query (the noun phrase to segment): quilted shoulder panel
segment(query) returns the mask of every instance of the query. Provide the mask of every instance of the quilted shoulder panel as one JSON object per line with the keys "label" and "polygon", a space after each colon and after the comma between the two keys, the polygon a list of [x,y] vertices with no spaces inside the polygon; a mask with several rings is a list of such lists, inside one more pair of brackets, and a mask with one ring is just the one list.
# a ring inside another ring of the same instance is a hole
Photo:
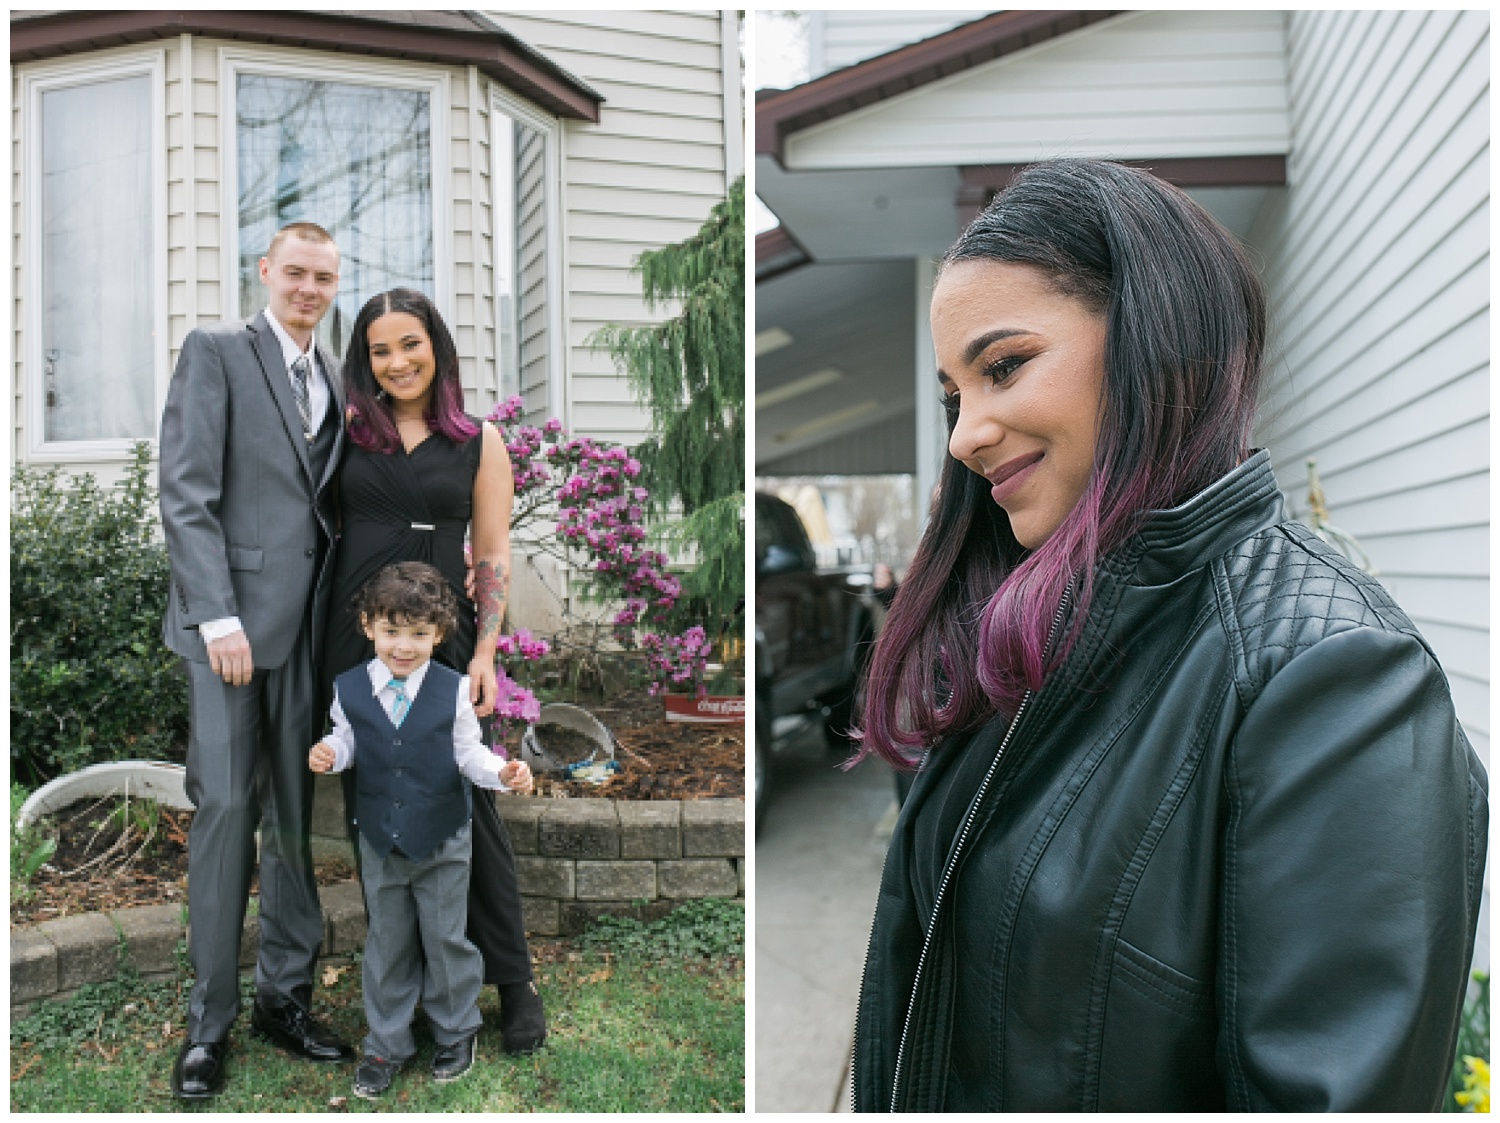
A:
{"label": "quilted shoulder panel", "polygon": [[1413,624],[1378,581],[1363,572],[1301,523],[1285,522],[1247,538],[1220,559],[1220,588],[1227,602],[1224,622],[1234,649],[1237,685],[1246,704],[1256,698],[1272,676],[1299,654],[1329,636],[1359,627],[1408,633],[1427,646]]}

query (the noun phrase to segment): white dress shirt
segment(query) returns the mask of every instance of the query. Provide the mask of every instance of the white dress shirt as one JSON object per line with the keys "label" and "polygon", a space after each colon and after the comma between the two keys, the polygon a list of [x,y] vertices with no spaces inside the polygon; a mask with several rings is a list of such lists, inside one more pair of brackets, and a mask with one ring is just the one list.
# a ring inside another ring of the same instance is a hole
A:
{"label": "white dress shirt", "polygon": [[[508,792],[509,787],[500,780],[499,771],[505,762],[484,744],[481,727],[470,700],[470,681],[468,676],[462,676],[459,683],[453,732],[454,760],[460,772],[480,787]],[[336,693],[331,712],[334,729],[322,740],[334,749],[335,759],[330,772],[341,772],[355,762],[355,742],[351,726]],[[394,675],[378,657],[365,664],[373,693],[388,716],[392,716],[397,692],[391,684]],[[431,661],[411,672],[406,681],[406,694],[410,707],[414,705]]]}
{"label": "white dress shirt", "polygon": [[[280,345],[290,385],[292,364],[305,354],[309,358],[311,371],[308,380],[310,427],[312,433],[316,434],[324,421],[331,394],[327,379],[327,372],[322,370],[316,354],[315,340],[310,341],[305,351],[298,346],[268,307],[264,313]],[[242,624],[237,615],[204,622],[198,626],[205,644],[242,630]]]}
{"label": "white dress shirt", "polygon": [[311,372],[308,381],[310,428],[311,434],[316,434],[324,421],[331,394],[327,381],[327,372],[322,370],[318,361],[314,339],[310,340],[306,351],[299,347],[268,307],[264,313],[280,344],[289,383],[292,381],[290,371],[294,362],[305,355],[309,358]]}

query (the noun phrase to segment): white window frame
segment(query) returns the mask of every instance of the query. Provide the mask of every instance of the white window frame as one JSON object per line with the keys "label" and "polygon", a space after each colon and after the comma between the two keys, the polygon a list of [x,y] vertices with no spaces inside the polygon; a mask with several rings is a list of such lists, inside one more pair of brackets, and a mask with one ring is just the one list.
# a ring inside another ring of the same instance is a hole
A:
{"label": "white window frame", "polygon": [[[496,152],[495,137],[501,120],[514,120],[540,133],[544,143],[544,251],[548,414],[568,425],[568,359],[565,334],[563,229],[561,193],[562,185],[562,124],[559,118],[545,114],[504,87],[491,81],[489,99],[491,139],[490,152]],[[499,288],[497,284],[494,288],[493,312],[497,341],[495,391],[499,395],[499,330],[501,319]],[[489,168],[493,180],[495,168]]]}
{"label": "white window frame", "polygon": [[447,322],[454,322],[453,245],[454,217],[449,167],[453,158],[450,147],[451,75],[442,69],[363,56],[347,56],[322,52],[235,48],[220,48],[220,149],[223,164],[221,273],[225,286],[225,306],[231,318],[238,318],[239,244],[237,115],[237,77],[244,74],[422,91],[429,95],[432,188],[433,292],[428,294]]}
{"label": "white window frame", "polygon": [[24,138],[22,149],[25,166],[22,227],[25,301],[24,387],[28,461],[39,463],[96,463],[128,460],[132,446],[145,439],[155,449],[158,433],[141,438],[52,441],[46,439],[46,394],[42,318],[42,218],[41,101],[45,91],[145,75],[151,80],[150,128],[152,248],[152,330],[154,342],[153,415],[161,415],[170,378],[168,339],[166,69],[164,48],[24,68],[20,75]]}

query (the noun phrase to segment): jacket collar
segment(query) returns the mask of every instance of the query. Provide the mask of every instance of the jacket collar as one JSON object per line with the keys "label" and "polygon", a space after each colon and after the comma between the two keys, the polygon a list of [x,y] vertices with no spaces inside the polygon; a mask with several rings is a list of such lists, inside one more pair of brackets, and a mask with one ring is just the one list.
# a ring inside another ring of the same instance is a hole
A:
{"label": "jacket collar", "polygon": [[1284,505],[1272,471],[1268,452],[1261,448],[1234,469],[1177,507],[1149,512],[1140,531],[1122,552],[1131,585],[1164,585],[1200,567],[1250,536],[1285,520]]}

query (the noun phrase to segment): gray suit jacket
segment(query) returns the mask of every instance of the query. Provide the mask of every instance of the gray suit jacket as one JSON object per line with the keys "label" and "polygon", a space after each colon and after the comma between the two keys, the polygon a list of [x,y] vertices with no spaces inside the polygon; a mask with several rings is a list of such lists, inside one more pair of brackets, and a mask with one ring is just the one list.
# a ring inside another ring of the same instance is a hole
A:
{"label": "gray suit jacket", "polygon": [[207,652],[196,625],[236,614],[245,628],[256,668],[275,668],[286,661],[301,624],[311,616],[314,653],[319,647],[331,575],[335,521],[331,488],[343,446],[344,394],[336,362],[319,347],[317,354],[333,393],[335,440],[324,471],[315,479],[279,342],[263,312],[248,322],[218,324],[192,331],[185,339],[162,416],[160,450],[160,493],[162,522],[171,562],[172,588],[164,623],[164,640],[170,649],[187,659],[206,662]]}

